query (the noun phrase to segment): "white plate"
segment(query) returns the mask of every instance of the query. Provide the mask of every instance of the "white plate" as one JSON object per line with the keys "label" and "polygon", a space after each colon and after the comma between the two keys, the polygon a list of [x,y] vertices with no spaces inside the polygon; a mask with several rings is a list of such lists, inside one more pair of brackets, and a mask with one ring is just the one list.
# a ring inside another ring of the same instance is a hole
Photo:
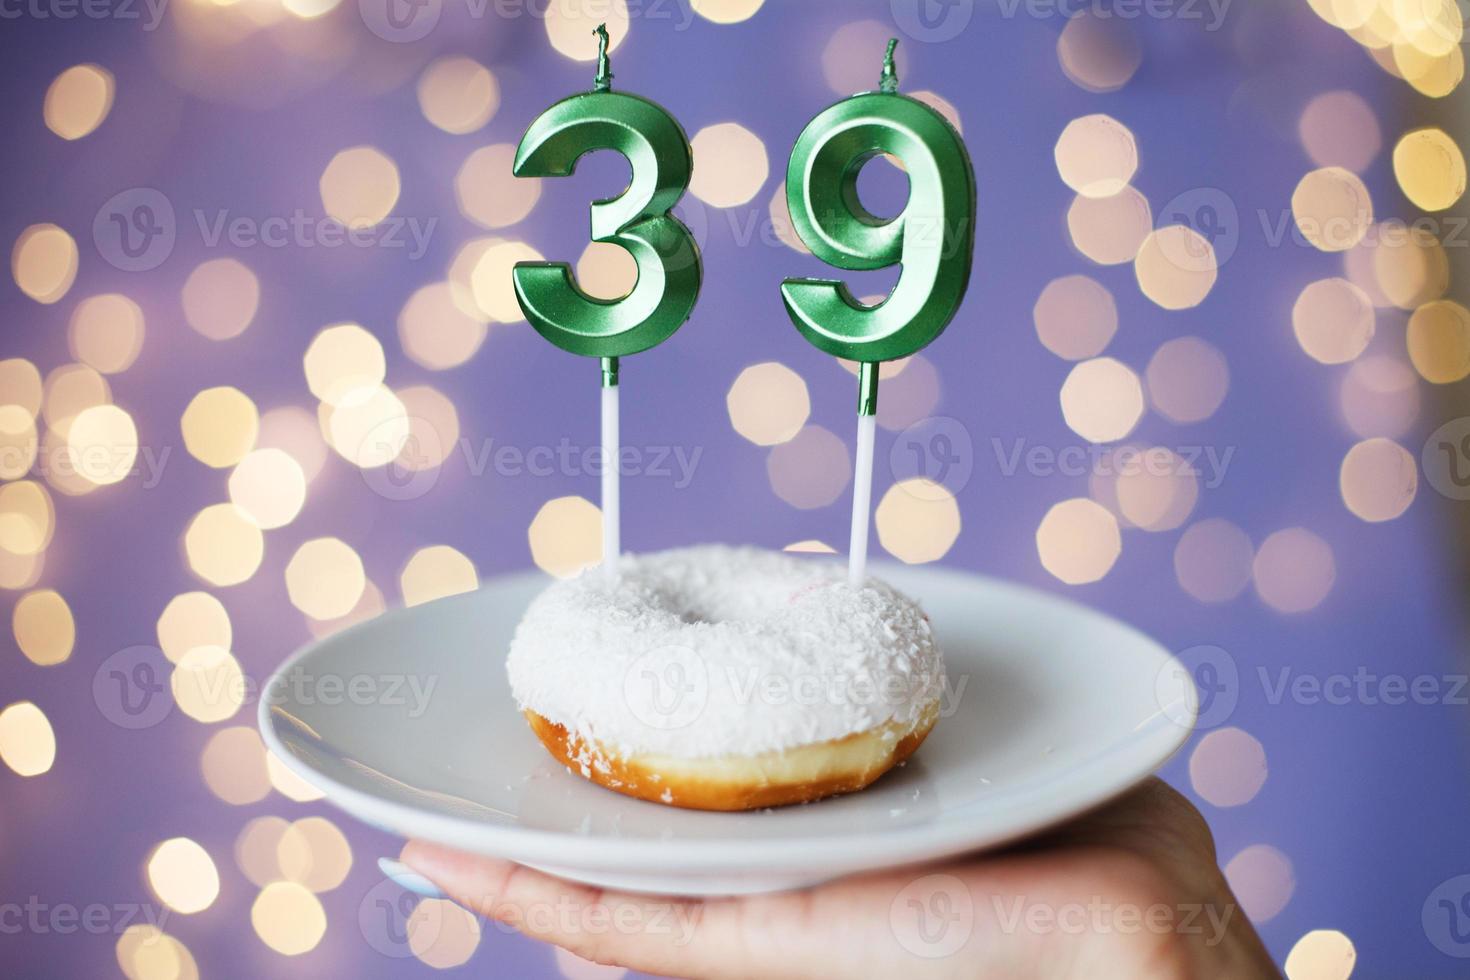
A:
{"label": "white plate", "polygon": [[916,756],[863,792],[804,806],[735,814],[680,810],[621,796],[566,772],[541,747],[512,703],[502,660],[525,605],[548,581],[531,573],[489,581],[478,592],[390,613],[305,648],[273,674],[261,703],[260,724],[267,746],[345,811],[381,829],[519,862],[570,879],[613,888],[686,895],[749,893],[799,887],[849,873],[916,862],[1003,844],[1093,808],[1147,777],[1184,743],[1195,718],[1196,692],[1183,667],[1152,639],[1099,613],[1043,593],[958,571],[882,564],[874,572],[923,603],[943,644],[952,691],[939,722]]}

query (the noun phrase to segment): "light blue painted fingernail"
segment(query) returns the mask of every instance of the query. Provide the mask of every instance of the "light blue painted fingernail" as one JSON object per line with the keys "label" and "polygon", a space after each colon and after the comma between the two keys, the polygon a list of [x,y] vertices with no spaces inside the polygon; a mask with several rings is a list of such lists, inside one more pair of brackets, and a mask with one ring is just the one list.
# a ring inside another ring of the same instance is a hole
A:
{"label": "light blue painted fingernail", "polygon": [[383,874],[404,889],[426,898],[443,899],[447,897],[436,885],[427,878],[411,869],[400,861],[380,856],[377,863],[380,870]]}

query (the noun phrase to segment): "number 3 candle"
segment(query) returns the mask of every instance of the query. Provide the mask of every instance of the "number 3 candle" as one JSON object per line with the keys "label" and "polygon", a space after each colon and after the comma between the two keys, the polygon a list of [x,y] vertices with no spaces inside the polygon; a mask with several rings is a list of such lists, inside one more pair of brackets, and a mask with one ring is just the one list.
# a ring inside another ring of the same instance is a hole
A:
{"label": "number 3 candle", "polygon": [[518,302],[528,321],[543,337],[570,353],[601,358],[603,562],[606,573],[615,574],[620,545],[618,393],[619,358],[646,350],[666,340],[687,320],[696,302],[702,275],[698,248],[687,228],[668,212],[682,196],[692,173],[692,150],[683,129],[665,109],[639,96],[612,92],[606,26],[598,26],[598,66],[593,92],[576,94],[550,107],[533,122],[518,146],[512,172],[517,176],[567,176],[585,153],[601,149],[617,150],[630,162],[631,182],[620,196],[591,204],[591,240],[618,245],[629,252],[637,264],[637,283],[629,295],[610,302],[589,297],[577,287],[568,263],[519,262],[512,273]]}
{"label": "number 3 candle", "polygon": [[[849,270],[873,270],[901,264],[901,276],[889,296],[872,308],[857,302],[843,281],[787,278],[781,288],[787,312],[802,335],[821,351],[859,362],[858,436],[848,577],[856,586],[864,580],[870,515],[874,436],[880,362],[911,356],[935,339],[953,318],[966,291],[972,263],[976,187],[971,164],[959,133],[931,107],[898,93],[894,57],[897,40],[889,40],[878,91],[859,94],[840,101],[817,115],[800,134],[787,167],[787,196],[794,229],[813,254],[830,265]],[[884,152],[900,159],[909,178],[909,200],[901,213],[889,221],[872,215],[859,203],[856,186],[858,172],[869,159]]]}

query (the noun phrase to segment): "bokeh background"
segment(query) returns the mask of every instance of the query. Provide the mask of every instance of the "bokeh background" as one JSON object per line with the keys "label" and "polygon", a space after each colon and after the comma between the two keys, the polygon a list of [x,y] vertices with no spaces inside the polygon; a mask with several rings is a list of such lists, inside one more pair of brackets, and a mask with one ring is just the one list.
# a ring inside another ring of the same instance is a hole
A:
{"label": "bokeh background", "polygon": [[[374,862],[399,844],[342,816],[266,756],[253,727],[255,684],[311,637],[532,564],[563,575],[597,559],[596,365],[553,350],[519,319],[507,270],[525,257],[572,260],[590,292],[618,296],[630,274],[617,249],[587,246],[586,203],[619,190],[627,165],[601,153],[562,181],[513,180],[508,167],[518,136],[550,102],[591,85],[594,23],[610,23],[616,85],[665,104],[693,137],[697,173],[679,212],[701,240],[707,275],[695,317],[665,345],[624,363],[624,544],[639,551],[717,539],[817,551],[846,541],[855,378],[801,341],[781,309],[779,279],[825,273],[789,231],[781,177],[795,135],[828,102],[875,85],[884,40],[897,36],[902,87],[961,126],[978,173],[978,232],[971,292],[949,332],[883,381],[875,497],[878,552],[978,570],[1069,595],[1133,622],[1183,654],[1204,693],[1202,729],[1165,773],[1208,814],[1230,881],[1290,977],[1463,977],[1470,944],[1463,522],[1470,472],[1464,377],[1470,372],[1470,313],[1454,299],[1466,249],[1462,13],[1452,0],[839,1],[749,0],[171,0],[35,0],[3,8],[0,239],[11,252],[0,300],[0,585],[7,624],[0,661],[0,963],[15,977],[429,976],[442,969],[506,976],[621,976],[385,887]],[[863,172],[862,192],[879,213],[902,207],[905,178],[880,160]],[[891,271],[847,277],[858,295],[889,289]]]}

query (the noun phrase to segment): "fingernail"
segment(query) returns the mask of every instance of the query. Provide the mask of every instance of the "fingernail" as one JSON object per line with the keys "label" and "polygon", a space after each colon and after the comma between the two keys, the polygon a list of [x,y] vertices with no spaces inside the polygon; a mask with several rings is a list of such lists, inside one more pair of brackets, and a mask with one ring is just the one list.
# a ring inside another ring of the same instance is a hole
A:
{"label": "fingernail", "polygon": [[404,889],[426,898],[443,899],[447,897],[432,881],[411,869],[400,861],[380,856],[377,863],[380,870],[383,874]]}

